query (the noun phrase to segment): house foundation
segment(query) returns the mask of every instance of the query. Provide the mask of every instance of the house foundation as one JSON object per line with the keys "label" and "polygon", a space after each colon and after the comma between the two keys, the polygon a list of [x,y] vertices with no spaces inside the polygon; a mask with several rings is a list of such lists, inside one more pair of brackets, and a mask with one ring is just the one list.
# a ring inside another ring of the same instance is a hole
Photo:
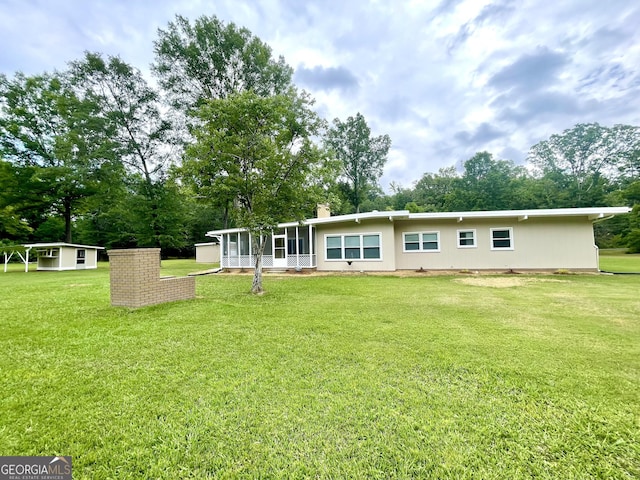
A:
{"label": "house foundation", "polygon": [[111,305],[135,308],[162,303],[195,298],[195,277],[160,277],[160,248],[145,248],[143,249],[117,249],[108,251],[110,267],[110,285]]}

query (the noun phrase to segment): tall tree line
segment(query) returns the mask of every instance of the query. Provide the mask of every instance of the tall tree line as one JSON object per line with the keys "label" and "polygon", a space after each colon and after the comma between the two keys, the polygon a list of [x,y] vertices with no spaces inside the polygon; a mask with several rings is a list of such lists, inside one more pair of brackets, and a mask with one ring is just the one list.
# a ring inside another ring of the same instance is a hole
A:
{"label": "tall tree line", "polygon": [[158,86],[152,86],[137,68],[117,58],[89,52],[63,70],[37,75],[0,75],[0,242],[69,241],[115,247],[161,247],[164,254],[188,254],[193,244],[203,240],[205,231],[238,225],[253,228],[257,237],[279,222],[312,216],[315,202],[330,203],[335,214],[400,208],[412,211],[455,211],[624,205],[635,205],[633,214],[598,226],[598,240],[602,246],[630,246],[640,251],[640,135],[638,126],[580,124],[531,147],[526,167],[481,151],[463,163],[462,172],[453,166],[426,173],[410,187],[393,184],[391,194],[384,194],[379,183],[392,140],[386,135],[373,135],[362,113],[328,124],[312,111],[313,100],[293,85],[293,69],[250,31],[209,16],[194,21],[178,16],[158,33],[154,46],[155,60],[151,67]]}

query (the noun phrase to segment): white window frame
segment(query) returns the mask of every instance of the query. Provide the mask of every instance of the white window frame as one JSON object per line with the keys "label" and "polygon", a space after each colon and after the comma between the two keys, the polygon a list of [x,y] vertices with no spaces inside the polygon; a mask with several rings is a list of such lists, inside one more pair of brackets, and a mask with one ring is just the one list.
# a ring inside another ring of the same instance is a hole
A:
{"label": "white window frame", "polygon": [[[496,227],[490,229],[490,244],[491,250],[503,251],[506,250],[514,250],[514,240],[513,227]],[[494,247],[494,231],[509,231],[509,238],[510,247]]]}
{"label": "white window frame", "polygon": [[[441,242],[440,231],[421,231],[419,232],[403,232],[402,238],[403,248],[403,253],[437,253],[441,251]],[[424,239],[423,234],[436,234],[437,240],[437,249],[424,249],[423,247]],[[419,235],[418,239],[419,247],[417,250],[410,250],[406,249],[406,235]]]}
{"label": "white window frame", "polygon": [[[471,248],[477,248],[477,233],[476,229],[461,229],[457,230],[457,247],[462,249]],[[462,245],[461,243],[461,239],[460,234],[464,232],[472,232],[473,234],[473,244],[471,245]]]}
{"label": "white window frame", "polygon": [[[346,233],[324,234],[324,251],[325,261],[330,262],[378,262],[383,261],[382,236],[382,232],[366,232],[362,233]],[[365,248],[373,248],[371,247],[365,247],[363,239],[366,236],[377,236],[378,240],[379,258],[364,258],[364,252]],[[353,247],[345,247],[345,237],[355,237],[359,237],[360,258],[345,258],[345,248],[355,248]],[[327,239],[330,237],[340,237],[341,245],[341,258],[328,258],[327,252],[328,248],[328,243]]]}

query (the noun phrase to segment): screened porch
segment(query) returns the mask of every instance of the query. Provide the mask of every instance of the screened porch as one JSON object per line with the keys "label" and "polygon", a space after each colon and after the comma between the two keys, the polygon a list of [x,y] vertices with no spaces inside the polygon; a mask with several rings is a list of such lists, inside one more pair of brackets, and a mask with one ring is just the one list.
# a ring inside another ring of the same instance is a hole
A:
{"label": "screened porch", "polygon": [[[316,258],[316,249],[314,239],[315,227],[309,226],[292,226],[280,228],[274,231],[272,235],[267,237],[263,258],[263,267],[274,269],[290,269],[313,268],[317,267]],[[252,247],[251,235],[245,231],[234,231],[220,234],[221,250],[221,268],[254,268],[254,258]]]}

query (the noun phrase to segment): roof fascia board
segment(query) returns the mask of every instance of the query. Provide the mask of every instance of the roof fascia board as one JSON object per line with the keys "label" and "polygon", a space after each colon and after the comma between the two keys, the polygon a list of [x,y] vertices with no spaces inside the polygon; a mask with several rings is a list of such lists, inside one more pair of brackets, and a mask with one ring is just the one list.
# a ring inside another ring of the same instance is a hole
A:
{"label": "roof fascia board", "polygon": [[61,242],[54,242],[52,243],[44,243],[26,244],[23,246],[30,248],[42,248],[65,247],[78,248],[93,249],[103,249],[106,247],[84,245],[80,244],[76,244]]}
{"label": "roof fascia board", "polygon": [[535,217],[555,217],[578,216],[587,216],[591,221],[591,217],[598,218],[602,218],[609,215],[615,215],[627,213],[632,210],[628,207],[590,207],[586,208],[541,209],[527,210],[482,211],[456,212],[431,212],[410,214],[408,219],[455,219],[460,222],[468,218],[516,218],[520,221]]}
{"label": "roof fascia board", "polygon": [[[396,211],[379,211],[335,216],[323,218],[313,218],[297,222],[280,223],[277,228],[301,226],[346,223],[351,222],[360,223],[364,220],[381,219],[386,219],[390,221],[401,220],[443,220],[452,219],[460,223],[467,219],[515,218],[519,221],[524,221],[536,217],[551,217],[584,216],[593,221],[599,221],[613,216],[630,212],[632,208],[626,207],[588,207],[581,208],[542,209],[522,210],[450,212],[434,212],[412,213],[406,210]],[[210,237],[246,231],[245,227],[231,229],[215,230],[205,233]]]}

